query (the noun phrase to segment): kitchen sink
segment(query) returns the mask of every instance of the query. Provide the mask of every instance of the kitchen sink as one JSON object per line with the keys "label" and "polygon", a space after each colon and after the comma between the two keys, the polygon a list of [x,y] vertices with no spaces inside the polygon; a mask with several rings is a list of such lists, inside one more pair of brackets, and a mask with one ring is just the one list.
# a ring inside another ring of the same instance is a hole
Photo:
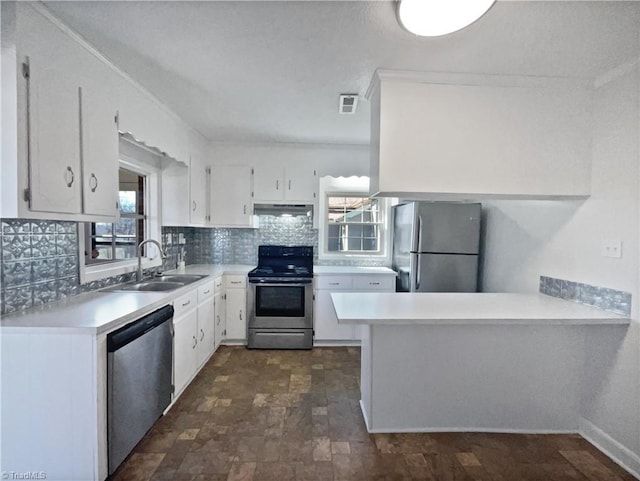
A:
{"label": "kitchen sink", "polygon": [[185,284],[189,284],[200,280],[208,276],[203,275],[198,275],[176,274],[168,274],[154,277],[148,280],[151,282],[158,282],[162,283],[171,282],[177,282]]}
{"label": "kitchen sink", "polygon": [[178,282],[158,281],[144,281],[139,283],[133,284],[127,284],[108,290],[119,291],[131,291],[154,292],[169,291],[177,289],[187,284]]}
{"label": "kitchen sink", "polygon": [[163,275],[146,279],[140,282],[132,282],[116,286],[104,290],[111,292],[156,292],[171,291],[200,280],[208,276],[204,275],[170,274],[172,275]]}

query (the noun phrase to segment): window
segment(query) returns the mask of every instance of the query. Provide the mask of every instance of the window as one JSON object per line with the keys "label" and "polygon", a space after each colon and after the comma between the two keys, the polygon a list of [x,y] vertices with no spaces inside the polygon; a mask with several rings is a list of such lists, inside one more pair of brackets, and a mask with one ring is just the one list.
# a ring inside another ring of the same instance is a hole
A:
{"label": "window", "polygon": [[121,260],[135,258],[137,254],[137,246],[145,237],[145,233],[148,229],[146,225],[148,217],[145,212],[146,176],[125,168],[119,168],[119,191],[120,219],[118,223],[85,223],[85,265],[92,265],[113,262]]}
{"label": "window", "polygon": [[390,245],[389,213],[392,199],[369,197],[369,178],[364,176],[340,177],[323,176],[319,182],[320,200],[318,208],[318,255],[320,259],[333,260],[343,260],[348,257],[356,258],[360,260],[387,263],[391,261],[388,246]]}
{"label": "window", "polygon": [[381,236],[382,221],[380,213],[380,200],[363,197],[346,197],[328,195],[327,200],[327,213],[328,217],[327,230],[327,252],[360,253],[381,253]]}

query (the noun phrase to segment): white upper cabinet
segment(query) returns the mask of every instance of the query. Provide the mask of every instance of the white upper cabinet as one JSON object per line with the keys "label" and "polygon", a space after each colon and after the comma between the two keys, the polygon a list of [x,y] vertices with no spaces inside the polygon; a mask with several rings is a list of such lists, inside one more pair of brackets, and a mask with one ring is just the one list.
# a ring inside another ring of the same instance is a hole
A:
{"label": "white upper cabinet", "polygon": [[[23,75],[19,81],[21,89],[18,94],[21,113],[24,117],[25,145],[25,158],[28,154],[28,182],[31,210],[48,212],[81,213],[82,193],[80,138],[80,83],[75,72],[76,62],[84,57],[82,49],[67,37],[55,31],[55,27],[42,20],[34,13],[20,17],[17,30],[17,60]],[[48,41],[42,41],[32,32],[41,31],[44,27],[44,34],[50,33]]]}
{"label": "white upper cabinet", "polygon": [[210,212],[210,224],[214,226],[243,227],[252,227],[253,221],[251,191],[251,167],[243,165],[216,165],[211,167]]}
{"label": "white upper cabinet", "polygon": [[207,224],[208,218],[208,206],[207,197],[208,199],[209,167],[205,164],[203,156],[196,154],[192,154],[191,157],[189,172],[189,191],[190,195],[189,214],[189,223],[192,225],[203,226]]}
{"label": "white upper cabinet", "polygon": [[23,80],[28,83],[27,94],[28,149],[29,165],[28,169],[29,183],[30,209],[36,211],[70,213],[79,213],[81,208],[80,121],[80,90],[77,81],[70,75],[48,64],[47,50],[30,50],[29,60],[28,77]]}
{"label": "white upper cabinet", "polygon": [[256,201],[265,201],[274,202],[284,199],[284,167],[275,167],[269,164],[259,164],[254,166],[252,170],[253,178],[253,196]]}
{"label": "white upper cabinet", "polygon": [[[38,2],[17,2],[13,6],[3,4],[2,81],[3,103],[3,136],[0,217],[12,217],[85,221],[115,221],[118,217],[118,170],[119,166],[118,131],[130,134],[142,143],[157,149],[187,167],[191,152],[205,152],[207,142],[158,100],[120,71]],[[198,206],[193,214],[193,225],[205,225],[207,206],[207,181],[194,172],[187,175],[185,187],[178,189],[184,205],[175,217],[175,225],[188,225],[191,221],[190,175],[198,183],[193,192],[193,199]],[[205,156],[198,154],[197,162]]]}
{"label": "white upper cabinet", "polygon": [[255,202],[279,202],[283,201],[294,202],[314,202],[317,196],[318,182],[316,169],[312,166],[298,163],[292,163],[285,166],[274,164],[270,162],[260,163],[253,166],[253,196]]}
{"label": "white upper cabinet", "polygon": [[163,225],[174,226],[208,226],[209,212],[209,166],[205,164],[203,156],[195,144],[190,156],[189,165],[173,160],[164,163],[162,171],[162,219]]}
{"label": "white upper cabinet", "polygon": [[317,197],[318,185],[317,170],[312,166],[298,163],[285,166],[285,200],[294,201],[315,202]]}
{"label": "white upper cabinet", "polygon": [[107,68],[94,58],[89,58],[94,68],[86,71],[94,73],[92,77],[83,82],[81,93],[82,132],[83,198],[83,213],[88,214],[106,216],[113,216],[118,215],[118,193],[119,189],[118,176],[119,140],[117,120],[117,111],[112,101],[113,97],[110,86],[103,78],[103,84],[99,80],[100,71]]}
{"label": "white upper cabinet", "polygon": [[22,72],[18,87],[19,116],[22,120],[19,135],[22,140],[18,145],[22,147],[19,158],[27,164],[25,180],[29,211],[77,215],[78,220],[107,217],[115,221],[118,215],[118,142],[116,101],[109,80],[114,74],[105,64],[38,12],[27,6],[21,6],[18,10],[16,34],[17,61]]}
{"label": "white upper cabinet", "polygon": [[180,162],[170,161],[163,166],[162,173],[162,187],[161,191],[162,213],[162,224],[166,226],[185,226],[189,224],[190,215],[189,202],[189,183],[190,167]]}
{"label": "white upper cabinet", "polygon": [[371,102],[371,193],[386,196],[441,199],[498,198],[541,198],[583,197],[590,195],[591,149],[591,114],[592,90],[586,83],[577,80],[530,77],[395,72],[381,71],[374,76],[368,95]]}

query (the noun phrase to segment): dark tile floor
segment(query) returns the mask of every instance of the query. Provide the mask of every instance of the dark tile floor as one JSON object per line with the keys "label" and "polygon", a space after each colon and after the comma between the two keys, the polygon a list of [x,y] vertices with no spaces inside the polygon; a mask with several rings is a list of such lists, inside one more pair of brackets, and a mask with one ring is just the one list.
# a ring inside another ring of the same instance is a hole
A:
{"label": "dark tile floor", "polygon": [[619,481],[635,479],[578,435],[529,435],[462,433],[416,434],[367,434],[359,407],[359,348],[317,348],[310,351],[250,351],[240,347],[221,347],[165,417],[159,420],[113,477],[114,481],[219,481],[412,480],[559,480]]}

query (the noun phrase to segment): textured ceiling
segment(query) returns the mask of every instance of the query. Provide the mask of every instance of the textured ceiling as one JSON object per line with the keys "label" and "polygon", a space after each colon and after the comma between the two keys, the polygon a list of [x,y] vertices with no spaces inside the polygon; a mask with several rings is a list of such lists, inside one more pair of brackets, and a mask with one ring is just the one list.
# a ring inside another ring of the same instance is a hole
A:
{"label": "textured ceiling", "polygon": [[497,2],[483,18],[463,31],[439,38],[420,38],[407,33],[397,24],[393,1],[262,1],[138,2],[134,1],[44,2],[58,16],[199,131],[212,140],[300,142],[368,144],[369,137],[369,104],[362,100],[356,116],[337,115],[339,93],[365,93],[375,68],[411,70],[582,77],[594,78],[639,56],[640,2],[540,1]]}

